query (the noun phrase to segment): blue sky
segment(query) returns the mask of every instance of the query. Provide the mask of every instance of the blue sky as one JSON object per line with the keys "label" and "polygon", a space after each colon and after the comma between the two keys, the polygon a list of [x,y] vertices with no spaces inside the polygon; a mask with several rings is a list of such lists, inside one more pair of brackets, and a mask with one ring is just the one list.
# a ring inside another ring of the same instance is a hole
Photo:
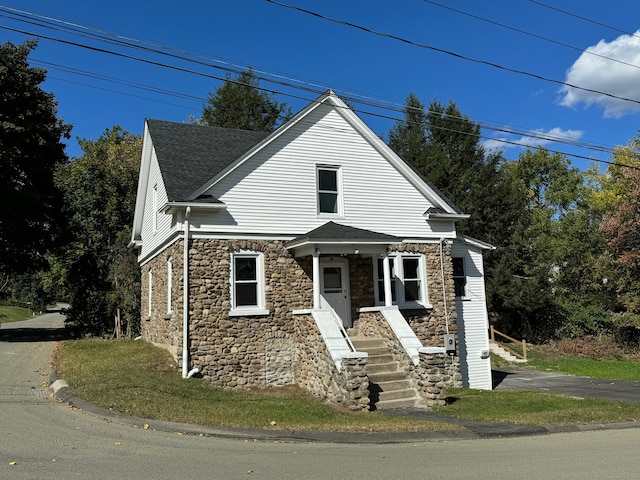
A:
{"label": "blue sky", "polygon": [[[420,0],[314,0],[243,0],[126,2],[119,0],[109,2],[20,0],[0,1],[0,41],[20,43],[37,33],[57,40],[42,38],[31,57],[32,64],[46,67],[50,75],[44,87],[57,97],[60,117],[74,126],[72,136],[93,139],[115,124],[135,133],[142,133],[145,117],[180,122],[199,117],[207,94],[220,86],[228,68],[241,69],[251,66],[260,76],[278,83],[262,81],[261,86],[277,92],[276,97],[298,111],[327,87],[346,97],[364,121],[385,139],[410,90],[427,104],[435,98],[444,104],[453,99],[463,113],[482,125],[486,148],[503,148],[505,157],[516,160],[520,148],[513,144],[541,145],[572,155],[572,163],[584,169],[588,158],[611,161],[611,150],[637,136],[640,123],[640,3],[618,0],[587,2],[583,0],[440,0],[436,2]],[[98,30],[112,40],[115,33],[133,43],[201,62],[195,62],[96,40]],[[70,156],[82,154],[74,140],[67,147]],[[282,5],[309,10],[324,18]],[[563,82],[594,91],[569,88]],[[83,35],[67,31],[71,26]],[[43,27],[45,21],[56,29]]]}

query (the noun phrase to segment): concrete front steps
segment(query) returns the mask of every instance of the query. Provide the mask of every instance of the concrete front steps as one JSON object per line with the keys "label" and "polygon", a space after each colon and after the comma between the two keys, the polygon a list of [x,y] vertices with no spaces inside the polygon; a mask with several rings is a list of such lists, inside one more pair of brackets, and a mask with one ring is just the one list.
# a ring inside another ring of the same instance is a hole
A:
{"label": "concrete front steps", "polygon": [[379,410],[412,407],[417,405],[420,399],[410,379],[405,372],[400,370],[398,362],[393,360],[391,352],[385,345],[381,338],[355,337],[350,336],[350,340],[357,351],[368,353],[367,371],[369,379],[370,401],[371,410]]}
{"label": "concrete front steps", "polygon": [[527,363],[527,360],[521,359],[512,354],[495,343],[490,341],[489,343],[490,351],[495,354],[504,359],[510,362],[517,363]]}

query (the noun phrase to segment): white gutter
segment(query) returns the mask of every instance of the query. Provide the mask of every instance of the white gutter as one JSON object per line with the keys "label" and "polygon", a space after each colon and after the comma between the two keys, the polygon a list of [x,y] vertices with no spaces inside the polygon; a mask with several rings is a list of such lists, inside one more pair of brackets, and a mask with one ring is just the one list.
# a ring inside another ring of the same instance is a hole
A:
{"label": "white gutter", "polygon": [[187,206],[185,210],[184,223],[183,266],[183,342],[182,365],[182,378],[189,378],[199,370],[193,369],[190,373],[188,369],[189,359],[189,271],[189,218],[191,211],[191,207]]}

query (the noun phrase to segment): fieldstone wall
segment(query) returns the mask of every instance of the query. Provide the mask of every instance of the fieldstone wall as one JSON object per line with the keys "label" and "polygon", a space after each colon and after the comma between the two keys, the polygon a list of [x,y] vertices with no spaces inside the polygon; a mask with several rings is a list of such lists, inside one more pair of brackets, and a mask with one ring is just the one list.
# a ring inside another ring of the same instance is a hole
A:
{"label": "fieldstone wall", "polygon": [[[345,358],[339,373],[310,314],[294,315],[293,310],[311,309],[313,302],[312,257],[295,259],[280,241],[192,239],[189,246],[189,336],[190,368],[198,367],[203,377],[215,385],[234,388],[244,388],[298,384],[314,395],[355,410],[368,410],[369,396],[366,358]],[[182,359],[183,277],[183,241],[179,240],[142,267],[142,336],[147,340],[168,349],[180,364]],[[393,335],[389,326],[379,313],[358,313],[359,307],[374,306],[372,258],[349,254],[351,303],[354,326],[386,339],[395,358],[406,371],[429,388],[435,388],[434,372],[418,374],[413,364]],[[391,247],[398,252],[424,253],[426,259],[428,292],[433,309],[402,312],[424,345],[441,346],[446,327],[444,310],[439,246],[426,244],[401,245]],[[264,256],[265,306],[270,314],[261,316],[230,316],[230,268],[231,254],[240,251],[262,252]],[[449,247],[445,247],[445,287],[448,298],[455,298]],[[172,259],[172,308],[169,313],[167,306],[168,258]],[[455,304],[448,304],[449,330],[455,333]],[[152,294],[149,300],[148,271],[152,271]],[[460,377],[457,365],[451,376],[454,380]],[[434,393],[425,390],[425,399],[430,400]]]}
{"label": "fieldstone wall", "polygon": [[296,376],[298,384],[313,395],[321,398],[325,398],[334,403],[345,406],[351,410],[369,410],[369,381],[366,370],[367,358],[343,358],[341,371],[339,372],[332,359],[317,327],[311,315],[299,315],[297,323],[297,350],[298,354]]}
{"label": "fieldstone wall", "polygon": [[420,352],[419,368],[415,370],[419,392],[424,400],[426,405],[430,407],[445,405],[447,396],[446,393],[446,388],[456,384],[456,375],[459,375],[459,367],[456,367],[455,363],[452,365],[445,353],[428,353]]}
{"label": "fieldstone wall", "polygon": [[[204,378],[218,386],[233,388],[246,388],[298,384],[314,395],[355,410],[367,410],[369,402],[368,379],[366,372],[366,358],[348,358],[343,361],[341,373],[336,369],[311,315],[293,315],[292,311],[312,308],[313,302],[312,262],[310,257],[298,259],[292,257],[281,241],[203,240],[190,240],[189,257],[189,336],[190,368],[197,367]],[[182,360],[183,276],[183,244],[180,240],[142,267],[142,335],[146,340],[168,349],[180,365]],[[261,316],[230,316],[230,268],[231,254],[240,251],[262,252],[264,256],[265,306],[270,314]],[[167,260],[170,256],[172,260],[172,312],[167,312]],[[149,270],[152,274],[151,314],[149,315]]]}
{"label": "fieldstone wall", "polygon": [[[180,240],[170,246],[164,251],[142,267],[141,324],[141,334],[144,339],[167,350],[178,360],[182,353],[182,322],[183,300],[182,294],[183,278],[183,242]],[[171,311],[168,311],[168,262],[171,258],[171,282],[172,286],[171,295]],[[152,283],[151,314],[149,314],[149,271],[152,271]]]}

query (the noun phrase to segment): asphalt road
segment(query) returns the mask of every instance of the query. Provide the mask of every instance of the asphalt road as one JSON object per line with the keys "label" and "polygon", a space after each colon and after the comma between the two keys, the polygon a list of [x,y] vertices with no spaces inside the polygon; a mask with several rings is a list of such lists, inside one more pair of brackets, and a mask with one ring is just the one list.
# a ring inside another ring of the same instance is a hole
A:
{"label": "asphalt road", "polygon": [[[637,454],[640,430],[635,428],[478,440],[433,440],[388,444],[346,444],[326,442],[256,441],[249,436],[242,439],[217,438],[138,428],[109,418],[75,409],[48,396],[49,391],[43,384],[47,379],[49,358],[63,317],[55,313],[17,324],[4,324],[0,336],[0,479],[251,479],[428,479],[432,478],[475,479],[551,478],[556,479],[640,479],[640,461]],[[7,329],[20,329],[17,335],[7,335]]]}

